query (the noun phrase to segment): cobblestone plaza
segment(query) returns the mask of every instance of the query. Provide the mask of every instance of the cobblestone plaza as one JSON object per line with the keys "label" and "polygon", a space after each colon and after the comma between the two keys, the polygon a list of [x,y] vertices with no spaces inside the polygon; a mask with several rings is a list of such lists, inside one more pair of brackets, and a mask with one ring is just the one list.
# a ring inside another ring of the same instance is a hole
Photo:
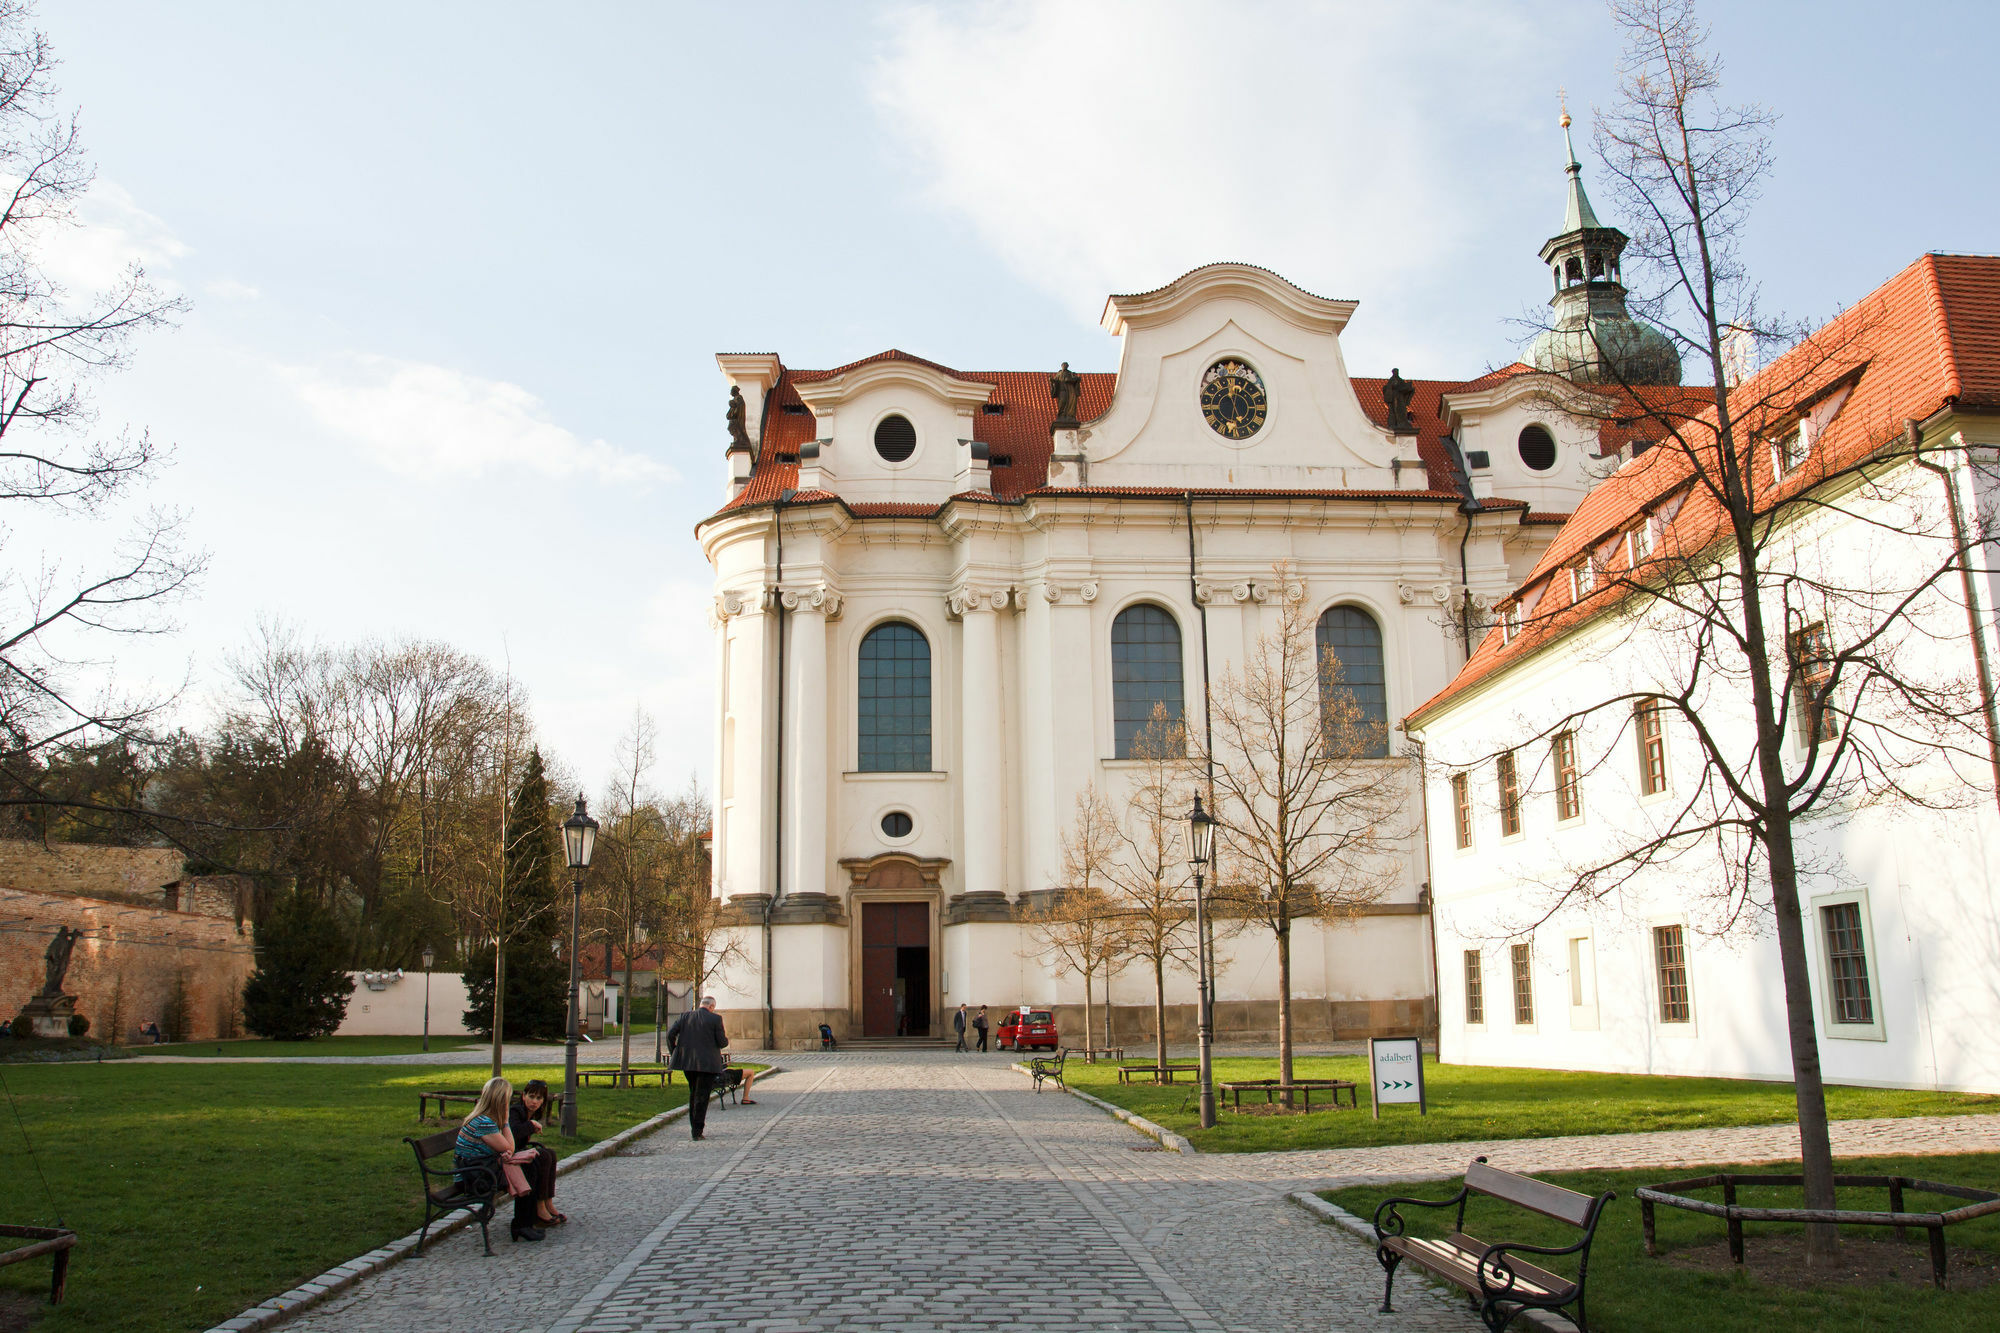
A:
{"label": "cobblestone plaza", "polygon": [[[1284,1197],[1288,1191],[1381,1176],[1432,1177],[1458,1172],[1475,1153],[1522,1171],[1656,1165],[1792,1155],[1792,1127],[1265,1154],[1172,1154],[1075,1097],[1036,1093],[1001,1060],[937,1055],[785,1055],[789,1072],[757,1087],[757,1105],[713,1112],[702,1144],[675,1124],[563,1179],[558,1200],[573,1219],[539,1244],[510,1244],[497,1226],[496,1259],[483,1259],[476,1238],[460,1233],[284,1325],[323,1332],[722,1329],[777,1330],[1011,1328],[1173,1329],[1479,1329],[1465,1304],[1414,1281],[1398,1283],[1395,1315],[1379,1316],[1381,1273],[1366,1243],[1310,1217]],[[2000,1116],[1836,1123],[1835,1151],[2000,1151]]]}

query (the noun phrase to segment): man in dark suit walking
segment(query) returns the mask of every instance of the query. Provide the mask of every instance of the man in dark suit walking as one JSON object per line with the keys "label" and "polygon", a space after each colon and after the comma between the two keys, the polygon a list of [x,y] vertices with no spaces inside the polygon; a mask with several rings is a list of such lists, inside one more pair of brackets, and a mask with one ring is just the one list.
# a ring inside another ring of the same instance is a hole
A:
{"label": "man in dark suit walking", "polygon": [[953,1024],[956,1036],[955,1052],[963,1052],[967,1051],[966,1040],[966,1032],[968,1016],[966,1004],[961,1003],[953,1016]]}
{"label": "man in dark suit walking", "polygon": [[721,1018],[715,1012],[716,999],[712,996],[703,996],[699,1008],[682,1015],[670,1026],[667,1037],[671,1050],[670,1067],[684,1072],[689,1088],[689,1122],[693,1141],[703,1140],[707,1108],[717,1078],[724,1070],[723,1048],[729,1045]]}

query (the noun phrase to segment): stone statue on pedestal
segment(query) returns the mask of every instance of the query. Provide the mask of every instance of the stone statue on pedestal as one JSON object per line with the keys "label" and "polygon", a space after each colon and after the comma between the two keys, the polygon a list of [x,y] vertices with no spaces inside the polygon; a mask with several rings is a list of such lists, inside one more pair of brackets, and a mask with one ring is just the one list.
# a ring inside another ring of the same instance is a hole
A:
{"label": "stone statue on pedestal", "polygon": [[29,999],[12,1026],[15,1035],[48,1038],[64,1038],[70,1036],[69,1025],[75,1010],[76,998],[63,993],[62,987],[75,943],[82,938],[83,931],[60,925],[46,949],[44,958],[45,976],[43,988]]}
{"label": "stone statue on pedestal", "polygon": [[747,434],[747,405],[738,386],[732,383],[726,417],[730,438],[730,452],[738,450],[751,451],[752,447]]}
{"label": "stone statue on pedestal", "polygon": [[1382,387],[1382,396],[1388,410],[1387,427],[1393,432],[1401,434],[1415,433],[1417,429],[1409,415],[1409,407],[1414,395],[1414,385],[1400,376],[1399,368],[1392,368],[1392,374]]}
{"label": "stone statue on pedestal", "polygon": [[1073,428],[1079,424],[1078,418],[1081,390],[1081,377],[1071,370],[1065,360],[1059,372],[1050,377],[1050,392],[1057,405],[1053,426],[1059,428]]}

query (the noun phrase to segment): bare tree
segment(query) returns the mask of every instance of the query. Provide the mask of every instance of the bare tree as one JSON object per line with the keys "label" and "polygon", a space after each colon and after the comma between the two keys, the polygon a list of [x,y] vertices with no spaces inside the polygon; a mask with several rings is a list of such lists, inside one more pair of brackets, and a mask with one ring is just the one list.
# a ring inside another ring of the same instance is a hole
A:
{"label": "bare tree", "polygon": [[664,892],[659,925],[652,938],[659,944],[662,974],[668,978],[689,980],[697,997],[720,973],[748,962],[742,946],[721,919],[722,905],[711,889],[709,852],[704,840],[710,829],[712,807],[697,783],[692,778],[686,788],[659,805],[662,828],[661,861]]}
{"label": "bare tree", "polygon": [[1198,962],[1198,945],[1188,892],[1187,852],[1183,830],[1195,787],[1187,766],[1185,729],[1161,709],[1135,739],[1130,755],[1138,764],[1122,818],[1116,824],[1116,844],[1102,872],[1115,890],[1123,922],[1123,943],[1128,958],[1144,962],[1151,974],[1155,995],[1154,1017],[1157,1064],[1167,1063],[1165,982],[1170,971],[1195,972]]}
{"label": "bare tree", "polygon": [[[606,818],[598,843],[596,884],[600,887],[598,911],[606,921],[606,938],[618,938],[623,956],[626,1020],[621,1025],[620,1070],[629,1069],[631,1042],[630,1007],[634,993],[635,957],[661,923],[666,910],[667,877],[675,835],[665,812],[649,788],[649,775],[655,763],[657,724],[643,709],[635,706],[632,722],[618,741],[619,771],[605,805]],[[606,947],[607,973],[611,958]]]}
{"label": "bare tree", "polygon": [[1279,624],[1262,636],[1241,669],[1227,670],[1212,687],[1213,753],[1199,755],[1211,775],[1216,816],[1225,830],[1217,846],[1216,895],[1219,908],[1273,934],[1278,960],[1280,1076],[1288,1084],[1293,1078],[1292,925],[1300,919],[1340,920],[1380,898],[1402,873],[1401,845],[1409,835],[1408,803],[1414,791],[1405,762],[1387,758],[1383,724],[1371,719],[1342,682],[1332,654],[1320,661],[1315,624],[1288,564],[1274,565],[1271,584],[1279,603]]}
{"label": "bare tree", "polygon": [[1108,1045],[1108,980],[1124,950],[1122,906],[1105,889],[1108,866],[1118,844],[1117,815],[1092,783],[1078,794],[1074,814],[1061,839],[1063,885],[1047,892],[1023,914],[1033,958],[1054,960],[1059,972],[1074,972],[1083,982],[1085,1047],[1096,1048],[1092,993],[1095,977],[1106,976],[1106,1041]]}
{"label": "bare tree", "polygon": [[[1612,10],[1626,40],[1616,104],[1598,115],[1595,141],[1635,228],[1625,271],[1637,306],[1712,383],[1695,392],[1652,389],[1626,381],[1615,347],[1600,347],[1616,426],[1652,446],[1611,481],[1633,502],[1509,602],[1484,652],[1527,651],[1589,621],[1604,629],[1585,652],[1603,669],[1574,679],[1600,682],[1515,724],[1491,752],[1432,757],[1450,767],[1533,754],[1538,775],[1561,763],[1560,784],[1641,755],[1639,789],[1661,795],[1587,859],[1562,863],[1515,931],[1673,873],[1676,883],[1705,882],[1711,931],[1776,931],[1808,1208],[1834,1208],[1833,1170],[1800,885],[1843,872],[1834,855],[1815,863],[1801,821],[1870,802],[1936,809],[1991,794],[1994,723],[1966,659],[1968,593],[1959,592],[1992,535],[1991,517],[1967,524],[1943,460],[1963,450],[1891,415],[1867,376],[1893,376],[1896,337],[1881,301],[1863,305],[1808,333],[1763,314],[1739,241],[1770,162],[1770,112],[1720,102],[1721,67],[1688,0],[1616,0]],[[1808,1226],[1808,1262],[1831,1262],[1837,1242],[1832,1226]],[[1674,736],[1671,779],[1662,737]]]}
{"label": "bare tree", "polygon": [[[66,802],[39,780],[47,755],[61,747],[122,739],[144,745],[164,699],[125,695],[112,685],[101,645],[169,629],[162,610],[197,579],[206,558],[185,548],[183,520],[173,513],[153,512],[107,548],[88,528],[64,529],[65,518],[95,519],[158,473],[163,453],[144,433],[107,440],[96,434],[91,382],[126,365],[136,335],[172,323],[185,303],[159,293],[136,263],[99,292],[71,293],[42,264],[50,236],[80,223],[79,206],[94,180],[75,118],[57,107],[53,55],[22,0],[0,0],[0,499],[15,513],[38,513],[64,533],[70,549],[0,562],[0,804],[21,807]],[[122,813],[144,818],[143,806]]]}

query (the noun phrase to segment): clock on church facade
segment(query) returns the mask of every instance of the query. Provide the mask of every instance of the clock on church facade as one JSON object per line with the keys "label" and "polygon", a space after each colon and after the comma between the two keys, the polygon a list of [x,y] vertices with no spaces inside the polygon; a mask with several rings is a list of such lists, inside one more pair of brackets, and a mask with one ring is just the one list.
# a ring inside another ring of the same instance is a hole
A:
{"label": "clock on church facade", "polygon": [[1256,371],[1239,360],[1226,359],[1212,365],[1202,378],[1201,403],[1204,416],[1211,428],[1229,440],[1245,440],[1258,432],[1264,423],[1268,406],[1266,390]]}

